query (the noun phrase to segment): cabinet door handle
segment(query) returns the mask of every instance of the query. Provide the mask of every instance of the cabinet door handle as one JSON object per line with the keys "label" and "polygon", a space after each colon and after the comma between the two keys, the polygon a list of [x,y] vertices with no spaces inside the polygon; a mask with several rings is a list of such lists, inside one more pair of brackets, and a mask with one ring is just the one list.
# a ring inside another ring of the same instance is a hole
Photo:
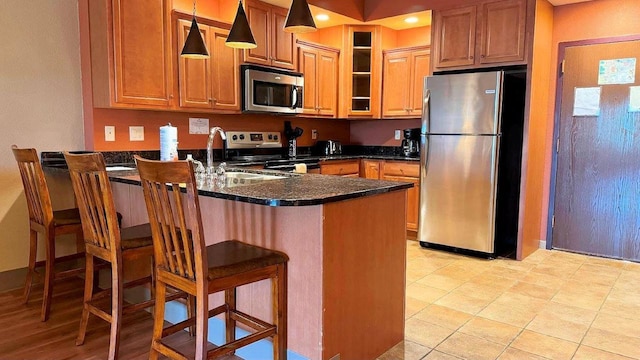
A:
{"label": "cabinet door handle", "polygon": [[481,58],[485,58],[485,55],[483,54],[482,53]]}

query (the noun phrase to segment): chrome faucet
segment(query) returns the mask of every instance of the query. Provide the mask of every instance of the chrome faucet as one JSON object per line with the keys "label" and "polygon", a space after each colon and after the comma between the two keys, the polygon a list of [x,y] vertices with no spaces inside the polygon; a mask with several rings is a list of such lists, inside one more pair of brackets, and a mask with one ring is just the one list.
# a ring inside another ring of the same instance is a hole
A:
{"label": "chrome faucet", "polygon": [[211,128],[210,131],[207,144],[207,174],[213,174],[213,144],[216,133],[220,132],[220,136],[223,141],[227,140],[226,139],[226,135],[221,127],[216,126]]}

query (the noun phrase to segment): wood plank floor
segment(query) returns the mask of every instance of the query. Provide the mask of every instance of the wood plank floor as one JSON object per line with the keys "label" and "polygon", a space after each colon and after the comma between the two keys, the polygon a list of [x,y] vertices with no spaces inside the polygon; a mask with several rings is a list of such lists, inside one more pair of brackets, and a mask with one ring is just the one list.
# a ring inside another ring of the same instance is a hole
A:
{"label": "wood plank floor", "polygon": [[[108,352],[110,324],[94,316],[90,317],[85,343],[82,347],[75,345],[81,314],[83,291],[83,279],[73,278],[55,282],[50,318],[47,322],[40,322],[40,313],[42,297],[42,285],[37,284],[33,286],[29,303],[25,305],[21,303],[22,289],[0,293],[0,358],[5,359],[106,359]],[[151,314],[141,311],[124,316],[121,336],[120,359],[148,359],[152,321]]]}
{"label": "wood plank floor", "polygon": [[[81,315],[83,291],[83,279],[73,278],[55,283],[50,319],[46,322],[40,322],[40,313],[43,288],[41,284],[34,284],[29,303],[25,305],[21,303],[22,289],[0,293],[0,359],[6,360],[23,359],[35,360],[42,359],[107,359],[110,327],[108,323],[91,315],[84,345],[80,346],[75,345]],[[144,310],[124,316],[123,320],[119,359],[148,359],[152,326],[152,315]],[[186,332],[177,336],[182,336],[181,342],[189,342],[190,338]]]}

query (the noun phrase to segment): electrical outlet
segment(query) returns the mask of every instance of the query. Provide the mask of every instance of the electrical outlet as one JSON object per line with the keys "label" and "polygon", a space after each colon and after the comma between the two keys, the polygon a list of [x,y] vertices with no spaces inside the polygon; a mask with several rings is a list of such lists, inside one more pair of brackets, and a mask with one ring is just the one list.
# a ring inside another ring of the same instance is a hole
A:
{"label": "electrical outlet", "polygon": [[107,142],[111,142],[115,141],[115,126],[105,126],[105,141]]}
{"label": "electrical outlet", "polygon": [[311,136],[312,140],[313,140],[317,139],[318,133],[316,129],[312,129],[311,134]]}
{"label": "electrical outlet", "polygon": [[394,135],[394,139],[396,140],[400,140],[401,138],[401,130],[395,130]]}
{"label": "electrical outlet", "polygon": [[144,127],[142,126],[130,126],[129,129],[129,135],[130,141],[144,141]]}

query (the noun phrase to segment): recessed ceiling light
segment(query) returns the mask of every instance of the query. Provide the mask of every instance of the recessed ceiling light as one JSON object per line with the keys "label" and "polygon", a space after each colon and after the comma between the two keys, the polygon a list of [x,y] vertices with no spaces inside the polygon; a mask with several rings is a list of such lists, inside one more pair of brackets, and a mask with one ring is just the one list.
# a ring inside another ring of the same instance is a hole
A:
{"label": "recessed ceiling light", "polygon": [[404,20],[407,23],[416,23],[418,22],[418,18],[414,16],[410,17],[409,17]]}
{"label": "recessed ceiling light", "polygon": [[320,21],[325,21],[329,20],[329,15],[325,14],[318,14],[317,16],[316,14],[316,19]]}

